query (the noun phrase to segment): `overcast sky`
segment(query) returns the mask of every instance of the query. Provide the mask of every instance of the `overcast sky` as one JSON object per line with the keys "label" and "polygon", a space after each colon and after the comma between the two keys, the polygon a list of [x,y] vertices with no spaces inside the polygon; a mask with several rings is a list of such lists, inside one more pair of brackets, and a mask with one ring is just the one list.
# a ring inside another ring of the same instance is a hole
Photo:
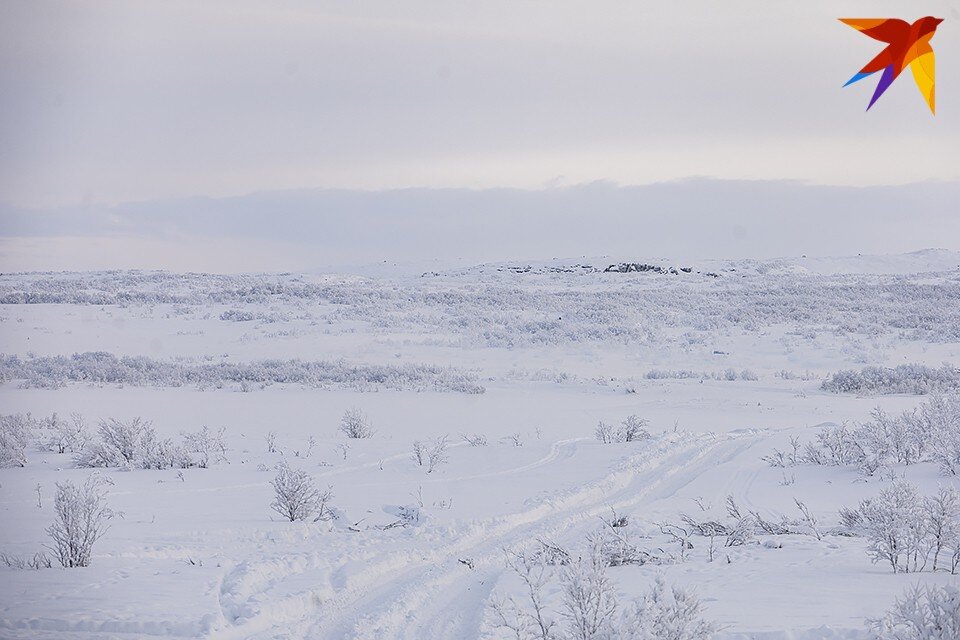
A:
{"label": "overcast sky", "polygon": [[[576,248],[591,215],[630,222],[630,214],[669,216],[674,203],[705,224],[746,231],[730,237],[729,253],[758,255],[801,248],[750,229],[768,229],[781,201],[799,196],[840,219],[846,235],[802,240],[809,253],[858,252],[863,243],[890,252],[935,245],[960,250],[955,198],[960,174],[960,12],[946,0],[768,2],[761,0],[659,2],[538,0],[326,2],[271,1],[2,0],[0,12],[0,268],[128,266],[217,269],[239,245],[263,255],[256,267],[300,268],[335,262],[315,256],[375,256],[389,249],[389,259],[418,258],[433,244],[458,255],[536,257]],[[838,17],[899,17],[912,20],[927,14],[946,18],[932,42],[938,58],[937,117],[931,116],[907,71],[869,113],[863,113],[876,82],[840,87],[883,46],[837,21]],[[549,223],[551,206],[582,216],[569,235],[525,233],[480,252],[462,235],[486,215],[506,227]],[[421,230],[419,238],[393,237],[387,248],[350,230],[345,209],[351,221],[390,218],[392,228]],[[701,179],[663,201],[632,187],[692,177],[737,180],[736,189],[707,189]],[[883,222],[889,245],[854,233],[893,192],[903,214]],[[718,242],[684,226],[662,228],[672,251],[695,253]],[[197,198],[220,198],[215,234],[196,227]],[[616,198],[582,199],[589,189],[571,187],[596,181],[624,187]],[[258,233],[272,209],[285,211],[287,235]],[[598,237],[579,253],[622,250],[623,240]],[[514,187],[510,208],[523,204],[508,221],[501,216],[504,193],[481,190]],[[238,195],[263,208],[234,217]],[[348,208],[342,190],[381,191],[374,199],[356,193]],[[417,207],[405,206],[401,190],[417,187]],[[325,231],[326,241],[298,231],[304,225]],[[763,207],[751,205],[750,189],[763,189]],[[930,181],[948,185],[893,189],[897,185]],[[651,251],[653,240],[636,238],[636,251]],[[292,192],[300,208],[287,211]],[[822,187],[866,187],[853,192]]]}

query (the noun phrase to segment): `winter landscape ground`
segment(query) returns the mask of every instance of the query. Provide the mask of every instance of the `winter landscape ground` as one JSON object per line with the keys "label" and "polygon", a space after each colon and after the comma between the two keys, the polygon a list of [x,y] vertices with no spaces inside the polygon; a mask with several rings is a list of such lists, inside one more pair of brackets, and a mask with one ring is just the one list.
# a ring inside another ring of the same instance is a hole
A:
{"label": "winter landscape ground", "polygon": [[[363,274],[205,275],[131,271],[0,275],[0,394],[3,464],[0,474],[0,627],[2,638],[519,638],[805,639],[894,637],[930,611],[910,610],[910,590],[922,584],[918,607],[940,597],[956,600],[960,557],[960,401],[960,253],[930,250],[906,255],[686,263],[630,257],[519,262],[413,272],[385,267]],[[87,486],[99,535],[79,567],[63,568],[52,528]],[[888,614],[899,598],[904,616]]]}

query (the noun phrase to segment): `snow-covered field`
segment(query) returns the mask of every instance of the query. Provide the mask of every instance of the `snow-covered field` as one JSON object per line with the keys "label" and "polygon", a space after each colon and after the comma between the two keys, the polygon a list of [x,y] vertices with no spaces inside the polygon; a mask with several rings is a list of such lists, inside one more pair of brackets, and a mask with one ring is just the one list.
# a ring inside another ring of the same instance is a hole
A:
{"label": "snow-covered field", "polygon": [[[869,538],[841,525],[840,512],[906,479],[924,496],[958,483],[926,455],[909,465],[889,459],[868,473],[855,464],[771,464],[765,458],[791,450],[791,437],[805,445],[827,426],[867,424],[875,407],[897,416],[926,402],[921,395],[826,391],[820,385],[838,371],[921,363],[947,377],[919,391],[951,391],[949,364],[960,365],[960,255],[938,250],[900,256],[680,263],[658,260],[558,260],[406,273],[385,267],[359,275],[216,275],[133,272],[3,274],[0,279],[0,414],[81,415],[95,438],[100,420],[142,418],[173,444],[207,426],[227,446],[204,468],[81,468],[74,452],[44,451],[48,430],[38,423],[26,448],[26,465],[0,469],[0,553],[28,558],[48,546],[57,484],[99,474],[112,515],[87,567],[24,569],[0,566],[0,638],[186,637],[235,638],[511,638],[492,605],[512,596],[525,607],[524,584],[505,564],[510,554],[559,547],[576,559],[596,539],[628,551],[629,561],[605,570],[621,607],[646,593],[658,578],[695,591],[719,638],[858,638],[912,584],[958,584],[949,570],[897,573],[868,555]],[[285,521],[271,506],[279,466],[305,470],[331,497],[319,520]],[[599,421],[615,426],[632,415],[647,421],[648,437],[604,444],[594,435]],[[560,630],[563,625],[563,565],[546,564],[543,597]],[[685,546],[669,533],[711,520],[732,528],[740,519],[748,530],[740,541],[691,533]],[[353,408],[365,414],[374,437],[350,439],[340,431],[341,418]],[[433,471],[413,460],[414,441],[432,448],[447,435]],[[627,526],[609,526],[616,516],[627,516]],[[728,496],[745,518],[728,513]]]}

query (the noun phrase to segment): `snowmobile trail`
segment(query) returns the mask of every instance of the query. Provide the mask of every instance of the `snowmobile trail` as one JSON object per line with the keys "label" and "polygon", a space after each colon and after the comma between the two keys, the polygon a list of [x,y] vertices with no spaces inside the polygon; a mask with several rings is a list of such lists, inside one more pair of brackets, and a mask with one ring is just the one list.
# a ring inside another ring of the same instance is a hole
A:
{"label": "snowmobile trail", "polygon": [[[317,589],[280,588],[272,579],[267,587],[285,602],[273,602],[266,592],[244,593],[247,604],[235,603],[245,614],[242,620],[212,635],[218,638],[243,637],[271,638],[295,633],[298,637],[376,639],[439,637],[476,638],[488,596],[503,569],[505,549],[519,548],[539,537],[563,543],[574,543],[599,526],[599,518],[613,508],[628,511],[669,497],[707,470],[735,458],[762,438],[757,433],[730,436],[674,434],[653,440],[648,448],[617,463],[605,475],[579,487],[544,497],[522,512],[468,524],[463,532],[441,545],[423,547],[401,554],[388,554],[369,563],[332,595]],[[576,464],[578,441],[574,440],[553,448],[542,464]],[[304,584],[300,571],[319,571],[313,563],[290,563],[290,573],[279,581]]]}

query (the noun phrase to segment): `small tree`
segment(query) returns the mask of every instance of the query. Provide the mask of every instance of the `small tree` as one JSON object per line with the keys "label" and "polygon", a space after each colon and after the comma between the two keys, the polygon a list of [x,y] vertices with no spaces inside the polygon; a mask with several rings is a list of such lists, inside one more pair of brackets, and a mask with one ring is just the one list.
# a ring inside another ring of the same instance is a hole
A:
{"label": "small tree", "polygon": [[345,434],[348,438],[357,439],[372,438],[375,433],[370,424],[366,416],[357,408],[351,408],[346,411],[341,420],[340,431]]}
{"label": "small tree", "polygon": [[613,634],[617,603],[613,586],[607,574],[607,569],[602,550],[596,545],[591,545],[587,553],[577,561],[563,567],[561,575],[562,585],[562,614],[567,623],[568,637],[572,640],[598,640],[607,638]]}
{"label": "small tree", "polygon": [[107,520],[113,515],[108,507],[100,478],[92,474],[79,488],[69,481],[58,483],[54,504],[56,516],[55,522],[46,530],[54,543],[49,547],[63,567],[68,568],[89,566],[93,545],[108,530]]}
{"label": "small tree", "polygon": [[153,441],[156,439],[149,422],[137,417],[129,421],[123,421],[115,419],[104,420],[100,422],[97,433],[97,440],[91,442],[81,451],[76,460],[77,464],[82,467],[124,467],[133,466],[135,461],[142,452],[145,439]]}
{"label": "small tree", "polygon": [[427,454],[427,459],[428,473],[432,473],[439,465],[448,463],[447,450],[449,443],[448,436],[443,436],[436,439]]}
{"label": "small tree", "polygon": [[20,467],[25,466],[27,461],[25,452],[26,446],[32,434],[34,422],[29,413],[12,415],[0,416],[0,467]]}
{"label": "small tree", "polygon": [[646,427],[650,424],[647,420],[642,419],[635,415],[630,415],[620,424],[620,439],[624,442],[629,442],[649,438],[650,434]]}
{"label": "small tree", "polygon": [[884,561],[890,564],[894,573],[916,571],[919,565],[922,544],[925,532],[925,520],[923,510],[923,502],[918,494],[915,486],[902,481],[894,481],[890,486],[881,490],[877,497],[861,504],[860,509],[869,542],[868,553],[874,562]]}
{"label": "small tree", "polygon": [[917,585],[906,592],[882,618],[868,621],[868,625],[875,640],[943,640],[960,638],[960,589],[953,585],[921,587]]}
{"label": "small tree", "polygon": [[709,640],[719,629],[717,625],[704,619],[702,615],[702,604],[695,594],[678,586],[668,587],[662,576],[658,575],[652,588],[643,598],[637,601],[633,609],[625,614],[618,638],[624,640]]}
{"label": "small tree", "polygon": [[[960,493],[951,487],[941,487],[936,495],[928,497],[924,500],[924,507],[927,532],[933,552],[933,571],[937,571],[941,555],[945,551],[953,551],[952,557],[956,557],[956,551],[960,549]],[[957,562],[951,561],[951,572],[955,571]]]}
{"label": "small tree", "polygon": [[68,452],[79,452],[85,447],[90,439],[90,435],[82,416],[77,413],[71,414],[69,421],[59,417],[56,412],[41,422],[46,437],[40,444],[46,450],[62,454]]}
{"label": "small tree", "polygon": [[195,465],[201,468],[208,468],[210,464],[226,461],[226,445],[224,439],[225,428],[221,427],[215,434],[208,426],[204,426],[200,431],[182,433],[187,451],[195,454]]}
{"label": "small tree", "polygon": [[616,441],[616,430],[614,426],[601,421],[599,421],[595,431],[595,436],[601,443],[608,444]]}
{"label": "small tree", "polygon": [[423,466],[427,459],[428,453],[427,445],[423,441],[414,441],[411,458],[419,466]]}
{"label": "small tree", "polygon": [[312,477],[305,471],[301,469],[293,469],[285,464],[280,464],[277,475],[271,482],[275,492],[275,496],[271,506],[274,510],[289,521],[306,520],[317,514],[315,520],[326,519],[329,515],[327,505],[332,496],[332,488],[322,490],[318,489]]}
{"label": "small tree", "polygon": [[494,599],[491,605],[492,609],[498,620],[497,626],[510,629],[518,640],[559,640],[556,618],[547,607],[546,600],[549,577],[546,567],[526,554],[508,554],[507,567],[515,572],[523,583],[525,593],[530,605],[529,609],[518,603],[515,598],[509,596],[506,600]]}

